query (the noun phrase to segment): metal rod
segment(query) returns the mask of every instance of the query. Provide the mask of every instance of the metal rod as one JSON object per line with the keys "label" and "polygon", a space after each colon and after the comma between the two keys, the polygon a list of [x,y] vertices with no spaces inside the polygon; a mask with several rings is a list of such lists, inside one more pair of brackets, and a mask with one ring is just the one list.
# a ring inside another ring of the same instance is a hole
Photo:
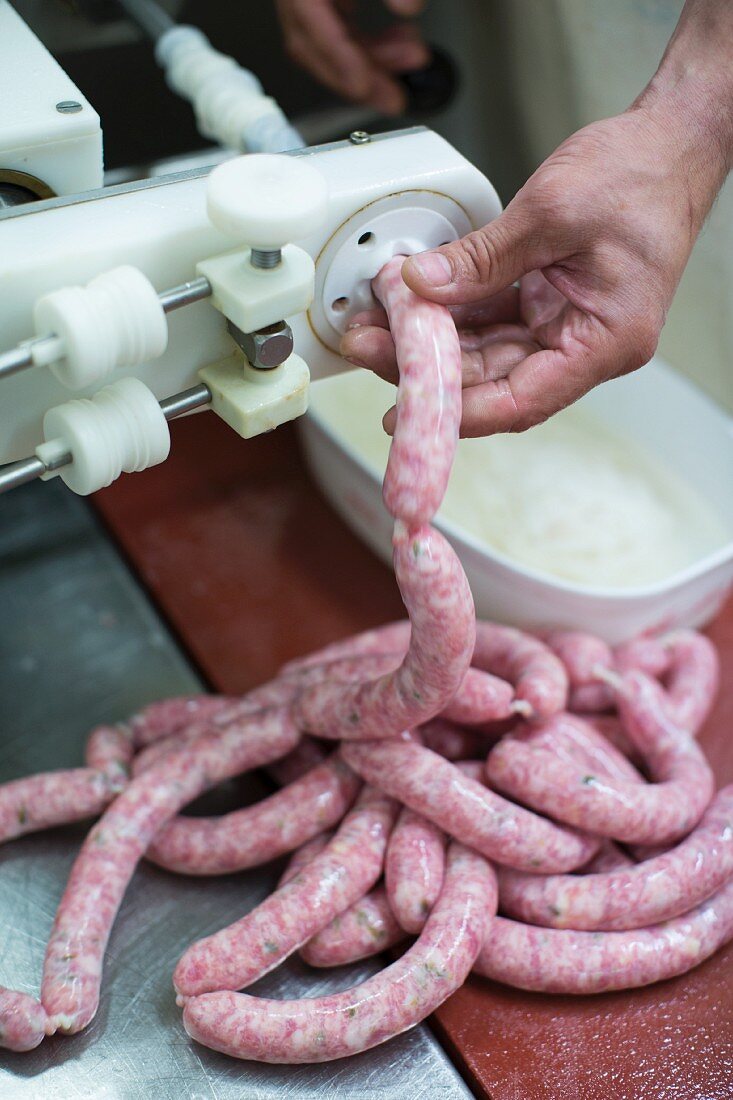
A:
{"label": "metal rod", "polygon": [[154,41],[158,40],[164,33],[177,25],[176,23],[160,5],[151,0],[118,0],[120,5],[131,19]]}
{"label": "metal rod", "polygon": [[209,404],[212,396],[207,385],[201,384],[162,400],[160,405],[167,422],[179,416]]}
{"label": "metal rod", "polygon": [[161,292],[158,296],[165,314],[177,309],[204,299],[211,295],[212,289],[208,279],[202,276]]}
{"label": "metal rod", "polygon": [[27,346],[21,346],[0,354],[0,378],[6,377],[32,366],[33,360],[30,351]]}
{"label": "metal rod", "polygon": [[[37,479],[46,473],[62,468],[73,461],[73,455],[69,452],[64,452],[47,464],[35,455],[0,467],[0,494]],[[212,396],[208,386],[201,384],[162,400],[160,406],[167,421],[209,404]]]}
{"label": "metal rod", "polygon": [[0,493],[4,492],[32,481],[40,477],[47,472],[45,464],[36,455],[4,466],[0,468]]}

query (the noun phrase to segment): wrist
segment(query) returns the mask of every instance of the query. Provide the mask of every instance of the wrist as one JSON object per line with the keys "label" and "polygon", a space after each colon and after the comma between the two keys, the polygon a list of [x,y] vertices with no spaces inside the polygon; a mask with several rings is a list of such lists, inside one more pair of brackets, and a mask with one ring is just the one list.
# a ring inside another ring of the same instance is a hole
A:
{"label": "wrist", "polygon": [[726,176],[733,166],[733,5],[726,0],[687,0],[680,21],[654,77],[631,106],[630,111],[641,113],[664,135],[683,173],[687,173],[691,200],[696,217],[702,223]]}

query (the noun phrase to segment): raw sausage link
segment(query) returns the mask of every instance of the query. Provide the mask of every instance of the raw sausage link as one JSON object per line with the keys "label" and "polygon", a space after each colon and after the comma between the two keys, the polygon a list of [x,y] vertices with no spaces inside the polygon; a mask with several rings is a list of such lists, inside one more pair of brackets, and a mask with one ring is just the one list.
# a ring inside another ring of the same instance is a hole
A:
{"label": "raw sausage link", "polygon": [[662,677],[668,670],[670,662],[670,654],[662,639],[649,635],[640,635],[616,646],[613,651],[615,668],[620,674],[633,670],[643,671],[648,675],[658,679]]}
{"label": "raw sausage link", "polygon": [[666,676],[667,700],[669,711],[676,724],[694,735],[698,732],[709,714],[715,699],[719,684],[719,660],[715,648],[710,640],[703,635],[691,630],[679,630],[664,636],[663,641],[669,656],[670,665]]}
{"label": "raw sausage link", "polygon": [[149,704],[129,720],[135,746],[142,747],[190,725],[194,722],[205,721],[236,701],[224,696],[200,694],[195,695],[175,697]]}
{"label": "raw sausage link", "polygon": [[613,667],[613,652],[605,642],[593,635],[579,631],[550,631],[544,639],[566,668],[570,685],[569,710],[584,712],[598,712],[610,709],[612,705],[612,697],[607,684],[597,682],[597,668],[609,669]]}
{"label": "raw sausage link", "polygon": [[[290,705],[300,691],[299,683],[295,678],[271,680],[237,700],[226,699],[225,704],[206,720],[208,726],[215,729],[251,716],[263,710]],[[135,756],[132,769],[133,775],[138,775],[171,751],[179,749],[199,737],[204,727],[201,720],[193,720],[186,725],[180,725],[174,732],[148,744]],[[327,753],[324,749],[318,757],[317,743],[311,738],[303,738],[291,755],[294,760],[292,766],[296,768],[307,759],[314,764],[326,758]],[[324,667],[309,669],[310,678],[315,682],[321,682],[328,678]],[[280,774],[289,774],[291,766],[287,757],[271,766]],[[352,679],[360,678],[356,670],[352,670]],[[339,668],[333,668],[334,677],[338,676]]]}
{"label": "raw sausage link", "polygon": [[573,870],[587,862],[597,850],[600,842],[596,839],[555,824],[501,797],[462,773],[459,768],[422,746],[408,742],[343,743],[340,750],[347,763],[364,778],[412,809],[430,819],[446,832],[468,846],[499,862],[527,870],[548,873]]}
{"label": "raw sausage link", "polygon": [[324,1062],[366,1050],[412,1027],[427,1016],[463,983],[480,949],[496,906],[495,877],[485,860],[454,843],[449,848],[445,881],[441,895],[418,941],[400,959],[358,987],[333,995],[318,998],[279,1002],[230,992],[211,993],[187,1001],[183,1018],[186,1031],[198,1042],[232,1056],[274,1063]]}
{"label": "raw sausage link", "polygon": [[401,269],[404,258],[399,256],[386,263],[373,282],[374,293],[386,310],[395,344],[399,376],[396,406],[397,417],[383,484],[383,500],[390,514],[414,529],[430,522],[440,506],[447,486],[458,441],[462,407],[462,364],[461,349],[455,324],[448,308],[418,297],[402,280]]}
{"label": "raw sausage link", "polygon": [[315,739],[305,736],[291,753],[281,759],[267,766],[266,771],[271,778],[281,786],[286,786],[305,775],[312,768],[328,759],[329,751],[325,748]]}
{"label": "raw sausage link", "polygon": [[[646,635],[641,635],[615,647],[612,654],[612,664],[618,672],[624,673],[633,669],[645,672],[649,675],[658,678],[666,672],[670,663],[670,655],[660,639]],[[613,709],[613,695],[607,684],[594,682],[589,679],[584,682],[578,681],[571,690],[568,710],[580,713],[602,713]],[[573,679],[573,671],[569,668],[571,683]]]}
{"label": "raw sausage link", "polygon": [[592,874],[539,877],[502,869],[499,874],[500,901],[502,908],[508,915],[526,922],[555,928],[621,930],[637,928],[667,920],[689,910],[714,893],[733,875],[733,784],[719,793],[694,831],[676,847],[663,854],[632,867]]}
{"label": "raw sausage link", "polygon": [[226,874],[259,865],[293,850],[324,830],[338,823],[354,801],[362,782],[335,754],[329,761],[317,766],[300,779],[253,806],[212,818],[177,816],[156,837],[145,855],[154,863],[181,874],[208,875]]}
{"label": "raw sausage link", "polygon": [[[479,669],[468,668],[452,699],[448,702],[441,713],[442,717],[460,724],[475,725],[505,720],[514,714],[514,688],[505,681]],[[370,653],[357,656],[343,656],[321,665],[310,665],[297,672],[288,675],[288,681],[297,676],[302,686],[326,682],[349,683],[361,683],[396,670],[404,660],[406,649],[399,652]]]}
{"label": "raw sausage link", "polygon": [[609,669],[613,668],[613,654],[609,646],[599,638],[593,635],[579,631],[567,631],[555,630],[548,633],[543,639],[564,664],[572,688],[597,683],[597,668]]}
{"label": "raw sausage link", "polygon": [[[643,754],[655,783],[650,784],[600,777],[533,744],[531,739],[514,734],[504,739],[488,754],[487,775],[492,786],[563,822],[628,843],[657,844],[679,839],[694,827],[710,801],[714,787],[712,774],[703,754],[691,737],[671,724],[664,710],[661,687],[642,673],[631,672],[623,678],[625,697],[618,699],[628,733]],[[564,714],[560,720],[563,724],[582,720]]]}
{"label": "raw sausage link", "polygon": [[472,598],[465,574],[455,553],[445,539],[433,529],[426,527],[410,535],[403,525],[395,524],[394,561],[398,582],[412,622],[410,645],[403,662],[397,670],[370,682],[352,685],[325,683],[306,688],[292,707],[296,723],[303,729],[314,734],[339,739],[359,739],[395,737],[435,716],[454,696],[469,666],[474,643],[475,616]]}
{"label": "raw sausage link", "polygon": [[474,972],[521,989],[562,994],[592,994],[647,985],[691,970],[733,937],[733,879],[730,879],[719,891],[696,908],[663,924],[624,932],[594,932],[547,929],[499,918],[491,923],[481,952],[474,966]]}
{"label": "raw sausage link", "polygon": [[437,718],[420,727],[420,733],[425,747],[451,761],[457,761],[479,757],[485,757],[492,743],[490,738],[485,734],[459,727],[441,718]]}
{"label": "raw sausage link", "polygon": [[581,716],[589,724],[622,754],[633,763],[635,767],[643,766],[643,760],[635,746],[631,743],[620,719],[617,714],[586,714]]}
{"label": "raw sausage link", "polygon": [[315,651],[287,662],[281,669],[279,675],[283,677],[299,673],[306,668],[331,662],[343,658],[352,658],[392,652],[403,653],[407,650],[410,638],[411,628],[409,619],[403,619],[386,625],[367,630],[329,644]]}
{"label": "raw sausage link", "polygon": [[109,726],[99,726],[92,731],[87,740],[85,750],[85,763],[90,768],[108,773],[112,777],[117,777],[123,786],[130,772],[130,767],[134,753],[134,747],[131,728],[124,724]]}
{"label": "raw sausage link", "polygon": [[474,666],[498,676],[514,684],[516,701],[527,703],[527,715],[538,718],[548,717],[564,708],[567,702],[568,678],[564,666],[557,656],[541,641],[516,629],[478,620],[476,630],[476,644],[472,662]]}
{"label": "raw sausage link", "polygon": [[281,887],[295,877],[301,869],[311,862],[327,845],[333,837],[333,831],[329,830],[317,835],[297,849],[291,857],[278,882],[278,887]]}
{"label": "raw sausage link", "polygon": [[449,721],[470,726],[478,726],[488,722],[499,721],[509,718],[515,713],[514,702],[514,689],[512,685],[501,679],[479,669],[469,667],[461,684],[453,698],[442,709],[441,716]]}
{"label": "raw sausage link", "polygon": [[122,785],[119,775],[113,778],[105,773],[88,768],[78,768],[37,774],[0,785],[0,842],[32,832],[97,816],[118,793]]}
{"label": "raw sausage link", "polygon": [[89,833],[74,864],[55,918],[45,957],[41,999],[49,1018],[51,1033],[57,1029],[73,1033],[85,1027],[95,1015],[98,1004],[104,953],[111,928],[128,882],[154,835],[181,807],[218,782],[271,761],[291,750],[299,736],[286,711],[272,711],[214,733],[205,734],[196,744],[172,754],[128,785]]}
{"label": "raw sausage link", "polygon": [[286,683],[296,676],[301,687],[326,682],[334,682],[344,684],[359,683],[392,672],[398,668],[404,659],[406,650],[398,652],[390,652],[366,654],[352,657],[342,657],[320,665],[307,667],[300,672],[286,678]]}
{"label": "raw sausage link", "polygon": [[387,840],[399,808],[393,801],[374,789],[366,787],[328,845],[292,878],[246,916],[216,933],[192,944],[179,960],[174,973],[174,984],[178,994],[187,997],[214,990],[243,988],[270,971],[368,891],[381,876]]}
{"label": "raw sausage link", "polygon": [[18,1052],[25,1052],[34,1049],[41,1043],[47,1032],[47,1018],[45,1010],[39,1001],[27,994],[10,990],[0,986],[0,1047]]}
{"label": "raw sausage link", "polygon": [[391,909],[402,928],[407,932],[415,934],[420,932],[441,891],[445,868],[445,834],[433,822],[408,808],[403,808],[390,837],[385,858],[385,883]]}
{"label": "raw sausage link", "polygon": [[455,763],[455,767],[465,776],[470,778],[484,787],[486,787],[485,776],[485,762],[482,760],[462,760]]}
{"label": "raw sausage link", "polygon": [[170,734],[148,744],[135,754],[132,763],[132,776],[137,777],[171,753],[176,752],[190,745],[202,736],[203,731],[206,727],[194,722],[190,726],[181,728],[174,733]]}
{"label": "raw sausage link", "polygon": [[635,867],[637,862],[624,850],[610,840],[605,840],[597,854],[580,871],[582,875],[597,874]]}
{"label": "raw sausage link", "polygon": [[384,885],[379,885],[344,912],[336,917],[301,948],[300,954],[304,961],[313,967],[329,967],[349,964],[377,954],[403,941],[408,936],[392,912]]}
{"label": "raw sausage link", "polygon": [[560,713],[539,726],[516,731],[514,736],[521,742],[530,743],[534,748],[547,750],[571,765],[582,765],[584,772],[600,777],[645,784],[645,779],[627,757],[601,734],[591,723],[576,716]]}
{"label": "raw sausage link", "polygon": [[582,685],[572,688],[569,693],[567,709],[572,712],[584,715],[589,714],[603,714],[613,709],[613,694],[605,683],[595,683]]}

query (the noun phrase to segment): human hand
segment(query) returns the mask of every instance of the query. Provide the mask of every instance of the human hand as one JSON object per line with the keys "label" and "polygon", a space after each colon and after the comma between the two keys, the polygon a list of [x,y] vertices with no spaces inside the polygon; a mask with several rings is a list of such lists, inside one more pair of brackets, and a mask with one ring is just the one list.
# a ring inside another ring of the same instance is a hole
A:
{"label": "human hand", "polygon": [[[368,36],[358,31],[351,20],[355,0],[275,0],[288,54],[320,82],[344,97],[369,106],[385,114],[398,114],[406,108],[405,92],[393,75],[421,68],[429,62],[429,55],[416,26],[406,22],[396,23],[377,36]],[[424,7],[424,0],[384,0],[385,6],[398,17],[416,16]]]}
{"label": "human hand", "polygon": [[[496,220],[458,241],[405,261],[402,277],[418,295],[451,307],[459,329],[463,351],[464,390],[462,434],[468,436],[523,430],[542,422],[601,382],[639,368],[653,355],[666,314],[694,242],[727,169],[719,144],[706,139],[683,115],[637,104],[625,114],[590,125],[569,138],[545,161]],[[383,311],[356,316],[340,347],[345,357],[395,382],[397,378],[396,359]],[[394,422],[394,409],[384,419],[389,432]]]}

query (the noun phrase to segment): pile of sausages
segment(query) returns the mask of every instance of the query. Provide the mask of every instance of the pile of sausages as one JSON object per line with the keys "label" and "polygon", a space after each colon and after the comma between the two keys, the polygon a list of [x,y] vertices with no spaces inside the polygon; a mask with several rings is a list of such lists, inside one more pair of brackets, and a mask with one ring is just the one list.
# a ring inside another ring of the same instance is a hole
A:
{"label": "pile of sausages", "polygon": [[[235,1057],[273,1062],[324,1062],[369,1048],[419,1023],[474,973],[527,990],[580,994],[640,986],[690,970],[733,936],[733,786],[714,794],[713,776],[695,738],[712,705],[719,675],[715,651],[707,639],[689,630],[638,638],[612,649],[593,636],[558,630],[536,635],[476,620],[470,590],[456,554],[430,523],[443,497],[458,436],[461,406],[460,344],[448,310],[417,299],[402,283],[398,259],[384,267],[374,284],[396,342],[400,372],[395,433],[384,485],[385,504],[394,518],[394,566],[409,619],[341,641],[283,667],[275,679],[240,698],[201,696],[154,703],[123,725],[94,729],[86,745],[86,767],[26,778],[0,787],[0,839],[101,814],[81,848],[58,909],[46,952],[40,999],[0,988],[0,1044],[15,1050],[32,1050],[47,1034],[78,1032],[90,1023],[98,1007],[105,947],[127,885],[141,857],[175,873],[204,876],[241,870],[293,853],[276,891],[243,918],[187,948],[172,976],[185,1028],[200,1043]],[[401,945],[406,948],[389,966],[362,984],[332,996],[275,1002],[241,992],[296,951],[314,968],[346,964]],[[280,789],[257,804],[213,819],[179,814],[197,795],[230,777],[265,766]]]}

